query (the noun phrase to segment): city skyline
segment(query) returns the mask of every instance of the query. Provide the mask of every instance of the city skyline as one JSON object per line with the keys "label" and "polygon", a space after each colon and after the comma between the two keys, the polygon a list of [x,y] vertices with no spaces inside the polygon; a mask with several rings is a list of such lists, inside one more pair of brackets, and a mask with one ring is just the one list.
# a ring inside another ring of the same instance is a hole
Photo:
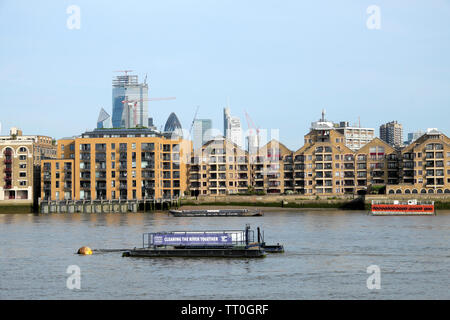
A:
{"label": "city skyline", "polygon": [[[80,29],[69,30],[66,25],[68,3],[28,3],[26,7],[14,1],[3,1],[0,5],[1,24],[0,37],[6,45],[0,54],[0,83],[4,97],[1,109],[2,134],[6,134],[10,127],[19,127],[26,132],[59,138],[75,135],[95,127],[100,108],[111,111],[111,80],[119,74],[115,70],[132,69],[143,79],[148,72],[149,97],[177,96],[177,101],[151,102],[149,115],[159,129],[171,113],[175,111],[185,129],[191,125],[196,105],[200,106],[197,118],[211,119],[216,124],[221,123],[222,111],[228,96],[233,114],[244,122],[245,109],[260,128],[279,129],[279,138],[292,150],[301,144],[311,122],[324,107],[330,120],[357,123],[360,116],[362,127],[378,128],[382,124],[396,119],[403,124],[405,133],[435,127],[448,134],[448,125],[444,115],[449,105],[450,62],[446,58],[450,53],[450,43],[441,41],[450,35],[448,24],[449,4],[441,1],[426,3],[401,1],[394,3],[380,1],[382,28],[370,31],[366,26],[368,2],[356,3],[329,3],[325,6],[287,1],[275,8],[269,1],[241,3],[235,2],[212,4],[202,3],[201,10],[179,0],[171,4],[134,2],[112,6],[99,2],[77,1],[81,14]],[[127,36],[131,47],[125,48],[110,35]],[[256,6],[258,14],[250,14]],[[22,110],[17,113],[8,110]]]}

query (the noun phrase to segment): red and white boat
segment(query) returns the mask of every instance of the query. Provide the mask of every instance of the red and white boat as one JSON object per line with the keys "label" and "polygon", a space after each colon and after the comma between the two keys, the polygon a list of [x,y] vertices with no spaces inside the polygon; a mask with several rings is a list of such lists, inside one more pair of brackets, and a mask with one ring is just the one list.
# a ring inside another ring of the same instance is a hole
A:
{"label": "red and white boat", "polygon": [[434,215],[436,214],[434,205],[434,201],[419,201],[415,199],[410,200],[385,200],[387,201],[379,200],[372,200],[371,207],[371,214],[374,215]]}

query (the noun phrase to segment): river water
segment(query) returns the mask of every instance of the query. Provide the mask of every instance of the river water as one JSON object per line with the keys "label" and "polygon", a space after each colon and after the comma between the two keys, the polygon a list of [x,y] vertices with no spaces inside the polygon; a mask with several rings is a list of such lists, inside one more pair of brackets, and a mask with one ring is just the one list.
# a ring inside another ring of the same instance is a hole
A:
{"label": "river water", "polygon": [[[450,212],[435,216],[373,217],[363,212],[323,211],[281,212],[268,212],[262,217],[173,218],[166,213],[94,214],[56,214],[50,215],[0,214],[0,299],[450,299],[450,252],[449,248]],[[119,252],[81,256],[74,254],[83,245],[96,249],[140,247],[142,243],[142,233],[159,231],[243,229],[247,222],[255,229],[259,225],[265,232],[265,239],[268,244],[279,242],[285,245],[286,253],[272,254],[262,259],[170,258],[122,258]],[[380,272],[380,289],[367,289],[367,279],[372,275],[366,271],[370,265],[378,265]],[[68,289],[67,280],[70,275],[66,269],[73,264],[80,268],[80,289]]]}

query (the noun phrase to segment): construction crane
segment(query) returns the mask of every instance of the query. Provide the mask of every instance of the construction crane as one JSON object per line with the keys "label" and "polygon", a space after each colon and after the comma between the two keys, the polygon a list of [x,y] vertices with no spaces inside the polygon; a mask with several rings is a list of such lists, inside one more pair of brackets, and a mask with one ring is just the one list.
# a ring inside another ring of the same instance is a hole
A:
{"label": "construction crane", "polygon": [[138,102],[149,101],[157,101],[170,100],[174,100],[177,98],[175,97],[161,97],[157,98],[147,98],[128,100],[122,100],[122,104],[128,104],[128,108],[127,111],[128,113],[130,108],[131,109],[133,113],[134,118],[134,122],[136,125],[137,121],[137,104]]}
{"label": "construction crane", "polygon": [[128,74],[128,72],[132,72],[134,70],[117,70],[113,72],[124,72],[126,77]]}
{"label": "construction crane", "polygon": [[191,136],[191,131],[192,133],[193,126],[195,122],[199,107],[198,105],[197,107],[193,118],[189,132],[189,136]]}
{"label": "construction crane", "polygon": [[[249,114],[245,111],[244,110],[248,127],[251,131],[250,131],[251,133],[250,135],[251,137],[254,129],[256,131],[257,145],[257,155],[259,155],[260,139],[259,132],[259,128],[256,127]],[[249,149],[250,147],[250,139],[249,141]]]}
{"label": "construction crane", "polygon": [[195,119],[197,119],[198,108],[200,108],[200,105],[199,107],[198,105],[196,110],[195,108],[194,119],[192,119],[191,128],[189,130],[189,136],[191,136],[192,129],[194,126]]}

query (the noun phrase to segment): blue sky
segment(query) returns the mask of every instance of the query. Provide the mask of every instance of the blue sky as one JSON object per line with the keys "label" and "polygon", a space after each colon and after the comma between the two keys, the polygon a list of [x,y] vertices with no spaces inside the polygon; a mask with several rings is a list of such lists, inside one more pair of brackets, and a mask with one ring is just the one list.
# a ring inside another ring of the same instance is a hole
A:
{"label": "blue sky", "polygon": [[[413,1],[365,1],[361,0],[323,1],[226,0],[104,1],[95,0],[43,1],[0,0],[0,119],[3,135],[12,126],[19,126],[25,133],[49,135],[58,138],[79,134],[85,130],[94,128],[101,106],[111,113],[111,81],[115,70],[132,69],[142,77],[147,73],[151,97],[177,96],[175,101],[150,102],[148,111],[158,126],[163,126],[171,111],[176,113],[185,128],[189,128],[197,105],[201,106],[197,117],[213,119],[213,127],[223,130],[222,111],[229,97],[232,114],[240,117],[246,130],[245,109],[260,128],[280,129],[280,140],[293,150],[300,147],[311,123],[320,117],[321,109],[326,108],[328,120],[357,122],[360,116],[362,126],[378,128],[380,124],[393,120],[401,122],[406,132],[435,126],[449,135],[450,90],[450,0]],[[377,4],[381,11],[381,30],[370,30],[366,27],[367,15],[366,8]],[[66,8],[75,4],[81,8],[81,29],[68,30]]]}

